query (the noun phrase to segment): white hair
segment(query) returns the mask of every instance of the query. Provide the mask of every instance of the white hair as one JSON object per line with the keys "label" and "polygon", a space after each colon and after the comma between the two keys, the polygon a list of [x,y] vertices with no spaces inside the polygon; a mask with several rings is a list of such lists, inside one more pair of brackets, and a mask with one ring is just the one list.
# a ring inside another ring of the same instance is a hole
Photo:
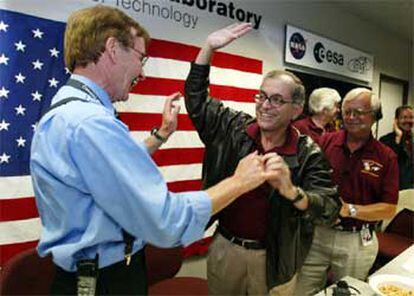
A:
{"label": "white hair", "polygon": [[359,87],[353,89],[346,94],[343,101],[342,106],[342,111],[344,105],[346,101],[351,101],[359,97],[360,95],[364,94],[369,95],[371,108],[374,114],[377,114],[381,108],[381,103],[377,96],[370,89],[361,87]]}
{"label": "white hair", "polygon": [[324,87],[325,88],[320,88],[313,90],[309,98],[309,109],[312,114],[317,114],[321,112],[325,109],[332,110],[336,107],[334,106],[341,101],[341,98],[339,94],[335,89]]}

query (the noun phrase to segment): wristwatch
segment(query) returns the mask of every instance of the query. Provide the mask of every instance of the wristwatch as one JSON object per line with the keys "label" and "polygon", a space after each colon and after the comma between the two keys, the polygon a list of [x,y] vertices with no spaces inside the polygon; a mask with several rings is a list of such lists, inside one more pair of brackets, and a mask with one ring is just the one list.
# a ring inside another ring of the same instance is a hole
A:
{"label": "wristwatch", "polygon": [[357,213],[357,207],[356,209],[355,205],[351,204],[348,204],[348,209],[350,218],[351,217],[356,217]]}
{"label": "wristwatch", "polygon": [[155,137],[158,140],[163,143],[167,142],[168,139],[160,135],[158,131],[160,130],[156,127],[154,127],[151,131],[151,135]]}
{"label": "wristwatch", "polygon": [[292,200],[290,201],[294,204],[298,202],[304,198],[306,194],[305,193],[300,187],[296,187],[297,189],[297,193],[296,197]]}

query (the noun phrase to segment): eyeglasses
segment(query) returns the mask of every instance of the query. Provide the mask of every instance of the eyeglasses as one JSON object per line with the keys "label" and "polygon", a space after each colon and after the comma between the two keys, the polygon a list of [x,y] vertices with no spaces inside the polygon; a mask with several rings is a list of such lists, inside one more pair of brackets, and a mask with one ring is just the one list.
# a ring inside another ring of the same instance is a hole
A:
{"label": "eyeglasses", "polygon": [[277,94],[269,96],[268,97],[265,93],[261,92],[261,93],[256,94],[255,93],[254,98],[257,104],[262,104],[267,100],[269,101],[270,105],[275,106],[281,106],[285,104],[292,103],[294,102],[290,100],[290,101],[284,99],[281,95]]}
{"label": "eyeglasses", "polygon": [[349,117],[352,115],[356,117],[361,117],[365,115],[373,112],[373,110],[354,109],[353,109],[345,109],[347,110],[343,110],[342,112],[344,116]]}
{"label": "eyeglasses", "polygon": [[139,50],[132,47],[128,47],[140,55],[140,59],[139,59],[142,66],[144,66],[148,60],[149,56],[148,56],[144,53],[140,51]]}

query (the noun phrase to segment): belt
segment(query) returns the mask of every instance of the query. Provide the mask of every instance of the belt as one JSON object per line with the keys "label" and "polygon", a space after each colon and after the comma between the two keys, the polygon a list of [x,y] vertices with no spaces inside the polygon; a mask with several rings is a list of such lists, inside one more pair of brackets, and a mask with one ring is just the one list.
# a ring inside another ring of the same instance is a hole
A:
{"label": "belt", "polygon": [[265,249],[266,247],[264,243],[260,241],[240,238],[231,234],[229,231],[220,226],[218,226],[218,231],[221,235],[232,243],[236,244],[245,248],[246,249],[255,249],[253,250]]}
{"label": "belt", "polygon": [[[349,232],[353,232],[355,233],[361,231],[363,225],[367,225],[365,224],[356,226],[345,226],[340,224],[338,225],[333,226],[333,229],[341,231]],[[375,231],[377,229],[377,225],[375,224],[368,224],[368,227],[371,232]]]}

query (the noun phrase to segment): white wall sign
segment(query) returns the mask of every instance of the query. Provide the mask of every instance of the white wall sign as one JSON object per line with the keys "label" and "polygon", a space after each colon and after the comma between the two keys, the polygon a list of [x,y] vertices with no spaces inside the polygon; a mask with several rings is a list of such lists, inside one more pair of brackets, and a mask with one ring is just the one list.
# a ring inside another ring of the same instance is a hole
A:
{"label": "white wall sign", "polygon": [[285,62],[324,71],[334,73],[345,76],[368,82],[372,82],[373,72],[373,67],[374,59],[372,55],[366,53],[352,48],[345,45],[322,37],[292,26],[288,25],[286,27],[285,52]]}

